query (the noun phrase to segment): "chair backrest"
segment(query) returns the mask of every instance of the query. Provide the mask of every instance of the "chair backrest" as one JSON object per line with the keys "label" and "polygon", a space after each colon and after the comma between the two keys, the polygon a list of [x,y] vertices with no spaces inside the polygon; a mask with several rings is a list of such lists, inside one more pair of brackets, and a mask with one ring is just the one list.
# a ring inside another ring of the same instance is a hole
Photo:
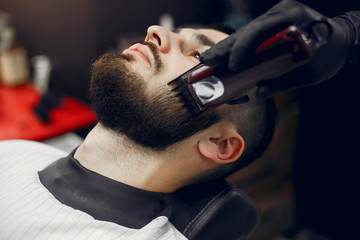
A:
{"label": "chair backrest", "polygon": [[178,191],[169,196],[169,201],[172,206],[172,212],[170,220],[174,226],[186,236],[189,240],[199,240],[224,239],[229,240],[234,239],[238,240],[247,239],[254,231],[260,222],[260,212],[258,208],[255,204],[244,192],[221,179],[200,184],[189,186]]}

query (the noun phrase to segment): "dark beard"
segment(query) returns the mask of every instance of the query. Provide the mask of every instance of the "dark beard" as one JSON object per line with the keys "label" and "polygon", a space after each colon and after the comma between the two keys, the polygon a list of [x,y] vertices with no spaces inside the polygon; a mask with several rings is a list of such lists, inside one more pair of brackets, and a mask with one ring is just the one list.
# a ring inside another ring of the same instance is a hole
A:
{"label": "dark beard", "polygon": [[[161,150],[171,145],[192,135],[196,132],[206,128],[219,120],[219,117],[213,113],[204,114],[196,119],[191,119],[186,110],[175,96],[167,85],[163,86],[159,86],[159,90],[155,93],[150,95],[145,93],[145,84],[141,76],[129,70],[128,64],[135,60],[132,56],[125,55],[118,51],[110,51],[99,57],[92,67],[92,74],[90,84],[90,97],[93,108],[98,118],[99,122],[117,132],[124,134],[138,144],[157,150]],[[152,43],[145,43],[151,50],[155,59],[155,68],[158,73],[162,67],[156,46],[152,46]]]}

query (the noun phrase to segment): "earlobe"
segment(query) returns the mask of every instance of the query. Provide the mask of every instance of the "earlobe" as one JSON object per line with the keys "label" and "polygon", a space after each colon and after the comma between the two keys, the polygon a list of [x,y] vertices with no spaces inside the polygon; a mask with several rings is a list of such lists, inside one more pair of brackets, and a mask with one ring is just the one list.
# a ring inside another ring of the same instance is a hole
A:
{"label": "earlobe", "polygon": [[240,157],[243,152],[245,147],[245,143],[242,137],[234,130],[232,131],[228,131],[220,137],[213,138],[215,137],[201,139],[198,144],[198,148],[200,153],[205,157],[217,163],[222,164],[230,163],[236,161]]}

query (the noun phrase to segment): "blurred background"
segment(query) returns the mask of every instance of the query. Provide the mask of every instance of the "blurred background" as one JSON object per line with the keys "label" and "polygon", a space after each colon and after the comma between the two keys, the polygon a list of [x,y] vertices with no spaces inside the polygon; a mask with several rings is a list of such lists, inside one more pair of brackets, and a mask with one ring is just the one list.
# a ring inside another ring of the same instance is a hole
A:
{"label": "blurred background", "polygon": [[[96,121],[88,105],[87,88],[91,63],[106,50],[124,47],[135,39],[143,39],[149,25],[158,24],[171,28],[189,24],[225,24],[237,29],[264,12],[279,1],[272,0],[132,0],[80,0],[74,1],[52,0],[0,0],[0,139],[23,138],[46,142],[67,150],[79,143]],[[359,74],[354,65],[345,68],[331,80],[321,85],[275,96],[279,112],[273,143],[260,159],[227,179],[248,193],[258,205],[263,215],[263,222],[251,240],[269,239],[280,240],[292,239],[296,240],[359,239],[355,234],[358,223],[358,200],[357,193],[359,179],[354,166],[359,158],[357,152],[358,120],[357,89],[354,82]],[[360,10],[359,2],[347,0],[326,2],[318,0],[299,1],[330,17],[352,10]]]}

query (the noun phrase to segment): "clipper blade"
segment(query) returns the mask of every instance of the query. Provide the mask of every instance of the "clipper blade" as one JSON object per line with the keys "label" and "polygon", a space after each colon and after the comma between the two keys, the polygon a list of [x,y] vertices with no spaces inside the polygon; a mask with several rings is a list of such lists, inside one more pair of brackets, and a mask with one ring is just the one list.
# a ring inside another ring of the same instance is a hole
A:
{"label": "clipper blade", "polygon": [[175,94],[175,95],[183,105],[191,116],[192,117],[196,116],[201,113],[205,111],[206,109],[198,99],[193,89],[191,84],[188,84],[188,79],[192,72],[202,66],[199,64],[182,75],[168,83],[169,86],[173,87],[172,90]]}

